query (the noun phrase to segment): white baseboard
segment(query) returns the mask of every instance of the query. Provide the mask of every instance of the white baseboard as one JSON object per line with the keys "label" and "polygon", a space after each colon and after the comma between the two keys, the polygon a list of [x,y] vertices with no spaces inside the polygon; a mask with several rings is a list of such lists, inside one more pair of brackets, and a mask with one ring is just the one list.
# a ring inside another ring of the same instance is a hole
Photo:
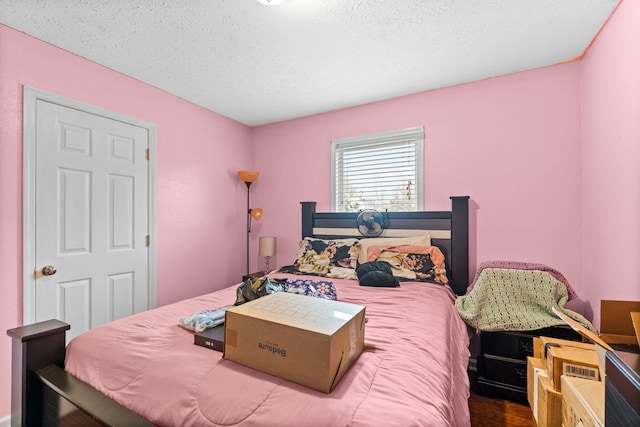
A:
{"label": "white baseboard", "polygon": [[10,427],[10,423],[11,419],[10,415],[7,415],[7,416],[0,418],[0,427]]}

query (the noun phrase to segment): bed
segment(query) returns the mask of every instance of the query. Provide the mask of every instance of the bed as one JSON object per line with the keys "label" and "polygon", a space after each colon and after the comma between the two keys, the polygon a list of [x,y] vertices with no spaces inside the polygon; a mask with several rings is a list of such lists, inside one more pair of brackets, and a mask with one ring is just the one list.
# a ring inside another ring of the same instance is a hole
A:
{"label": "bed", "polygon": [[[447,285],[438,282],[403,280],[397,288],[359,286],[357,280],[334,277],[321,277],[333,283],[339,300],[366,306],[365,350],[330,394],[322,393],[251,369],[222,358],[222,353],[194,345],[194,335],[177,325],[177,319],[186,314],[230,304],[235,300],[238,284],[216,292],[144,312],[97,327],[75,338],[65,347],[66,323],[54,320],[13,329],[7,332],[13,338],[12,425],[71,425],[260,426],[371,426],[375,425],[422,426],[469,426],[468,333],[454,306],[455,296],[465,294],[468,283],[468,201],[466,197],[452,197],[452,211],[387,213],[389,226],[384,238],[404,238],[427,229],[431,245],[444,255]],[[317,213],[313,202],[302,202],[302,237],[325,240],[353,237],[355,213]],[[286,272],[271,274],[273,278],[320,280],[316,274],[308,276]]]}

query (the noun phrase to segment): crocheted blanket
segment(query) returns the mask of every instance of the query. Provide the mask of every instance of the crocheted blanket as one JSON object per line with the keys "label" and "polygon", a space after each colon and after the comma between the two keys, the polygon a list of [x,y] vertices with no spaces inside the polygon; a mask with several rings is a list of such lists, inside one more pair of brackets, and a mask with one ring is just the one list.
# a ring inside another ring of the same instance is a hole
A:
{"label": "crocheted blanket", "polygon": [[478,268],[474,279],[472,283],[467,289],[467,293],[471,292],[482,271],[486,268],[515,269],[522,270],[536,270],[545,271],[551,274],[556,279],[564,284],[567,289],[569,301],[577,297],[577,295],[563,274],[557,270],[543,264],[514,261],[504,261],[489,261],[481,263]]}
{"label": "crocheted blanket", "polygon": [[594,331],[592,324],[580,314],[564,308],[564,304],[568,301],[569,297],[567,286],[548,271],[523,269],[491,268],[484,267],[467,294],[456,299],[455,305],[460,316],[467,324],[477,329],[488,331],[508,330],[535,330],[565,323],[553,313],[552,308],[555,307],[590,330]]}

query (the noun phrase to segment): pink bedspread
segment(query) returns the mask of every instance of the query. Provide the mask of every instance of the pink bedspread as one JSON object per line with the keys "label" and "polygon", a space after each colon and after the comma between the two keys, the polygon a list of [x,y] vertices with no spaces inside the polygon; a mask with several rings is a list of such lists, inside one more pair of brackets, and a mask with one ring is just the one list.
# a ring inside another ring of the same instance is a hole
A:
{"label": "pink bedspread", "polygon": [[336,286],[339,300],[366,306],[367,320],[365,338],[368,347],[331,394],[324,394],[222,359],[222,353],[194,345],[192,333],[176,325],[182,315],[234,303],[236,286],[145,312],[98,327],[73,339],[67,347],[66,370],[137,413],[161,426],[404,426],[469,426],[468,337],[466,327],[456,312],[453,295],[446,287],[425,283],[402,282],[400,288],[381,288],[359,287],[357,281],[332,279]]}

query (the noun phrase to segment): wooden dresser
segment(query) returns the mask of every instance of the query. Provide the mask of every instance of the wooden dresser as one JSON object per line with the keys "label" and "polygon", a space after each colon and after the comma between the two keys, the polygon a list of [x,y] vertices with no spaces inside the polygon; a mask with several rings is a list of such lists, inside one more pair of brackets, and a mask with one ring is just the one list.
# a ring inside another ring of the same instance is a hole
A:
{"label": "wooden dresser", "polygon": [[480,347],[477,359],[477,377],[474,388],[476,393],[481,396],[502,398],[528,406],[527,395],[527,356],[533,356],[533,338],[539,336],[546,336],[581,341],[582,337],[568,326],[556,326],[532,331],[507,331],[489,332],[481,331],[480,336]]}

